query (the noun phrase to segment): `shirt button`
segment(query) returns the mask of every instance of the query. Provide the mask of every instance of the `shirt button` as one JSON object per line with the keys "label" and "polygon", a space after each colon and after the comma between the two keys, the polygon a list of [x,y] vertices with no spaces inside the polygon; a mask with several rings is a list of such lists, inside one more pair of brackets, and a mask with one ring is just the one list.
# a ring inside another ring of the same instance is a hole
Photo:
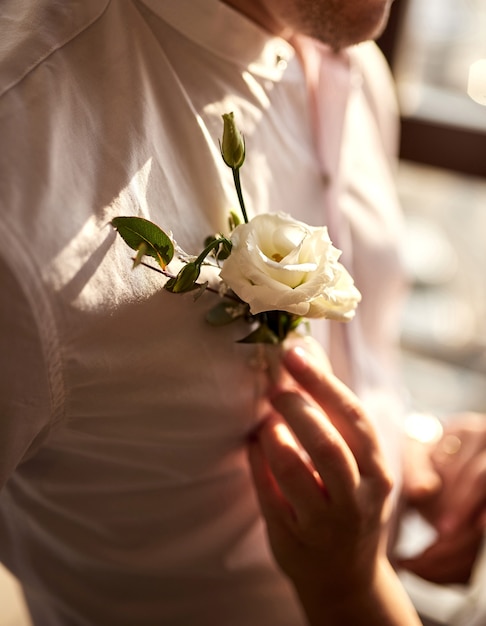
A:
{"label": "shirt button", "polygon": [[324,187],[325,188],[329,187],[331,183],[332,178],[330,174],[326,172],[322,172],[321,175],[321,180]]}
{"label": "shirt button", "polygon": [[276,67],[280,70],[283,70],[287,68],[288,62],[286,58],[281,54],[277,52],[275,59],[275,63]]}

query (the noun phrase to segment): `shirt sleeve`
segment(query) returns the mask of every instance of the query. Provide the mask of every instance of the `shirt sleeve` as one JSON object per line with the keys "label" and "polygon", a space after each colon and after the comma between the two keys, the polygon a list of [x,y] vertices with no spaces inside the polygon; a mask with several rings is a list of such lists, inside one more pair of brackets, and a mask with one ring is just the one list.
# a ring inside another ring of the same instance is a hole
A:
{"label": "shirt sleeve", "polygon": [[39,327],[26,295],[13,273],[4,261],[0,257],[0,282],[2,293],[0,300],[0,489],[5,484],[11,474],[20,463],[34,453],[49,431],[52,409],[51,394],[44,347]]}

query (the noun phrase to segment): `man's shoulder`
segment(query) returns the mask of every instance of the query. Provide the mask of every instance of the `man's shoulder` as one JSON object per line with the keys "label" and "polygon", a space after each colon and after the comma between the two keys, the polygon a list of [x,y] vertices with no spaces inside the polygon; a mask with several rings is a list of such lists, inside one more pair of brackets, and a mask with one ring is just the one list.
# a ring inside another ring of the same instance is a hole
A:
{"label": "man's shoulder", "polygon": [[351,55],[354,61],[355,70],[359,72],[362,87],[361,91],[374,118],[388,154],[392,156],[396,155],[398,147],[399,125],[399,108],[393,75],[386,59],[376,43],[371,41],[356,45],[351,51]]}
{"label": "man's shoulder", "polygon": [[20,82],[25,76],[57,50],[76,37],[100,17],[106,9],[111,0],[2,0],[2,7],[0,13],[0,78],[0,96]]}
{"label": "man's shoulder", "polygon": [[374,76],[378,75],[379,79],[390,80],[391,75],[389,66],[381,50],[375,41],[366,41],[350,48],[350,53],[355,60],[360,65],[362,72],[366,75]]}

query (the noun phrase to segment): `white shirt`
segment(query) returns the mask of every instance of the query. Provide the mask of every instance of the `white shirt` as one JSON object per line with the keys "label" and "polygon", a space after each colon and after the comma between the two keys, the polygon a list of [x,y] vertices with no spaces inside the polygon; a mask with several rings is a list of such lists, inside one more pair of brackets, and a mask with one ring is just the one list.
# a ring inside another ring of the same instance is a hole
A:
{"label": "white shirt", "polygon": [[[399,415],[390,410],[385,364],[401,284],[395,250],[400,223],[387,142],[395,110],[383,62],[371,43],[351,51],[351,83],[329,121],[338,131],[344,121],[343,152],[330,140],[318,159],[306,80],[293,46],[268,34],[218,0],[3,0],[0,18],[0,123],[2,143],[0,154],[0,484],[0,559],[21,579],[36,626],[263,625],[296,626],[303,622],[293,593],[269,555],[245,457],[245,438],[262,417],[265,375],[256,364],[257,348],[236,343],[248,330],[242,321],[221,329],[209,326],[203,318],[216,296],[173,295],[161,289],[161,276],[142,267],[132,272],[130,251],[108,224],[116,215],[142,215],[171,232],[186,251],[198,253],[206,236],[225,229],[228,211],[237,206],[231,175],[218,154],[222,112],[233,111],[246,139],[247,160],[241,173],[249,213],[283,211],[311,224],[324,224],[338,217],[343,256],[365,297],[352,328],[324,322],[315,325],[336,369],[367,399],[386,404],[383,432]],[[329,67],[340,62],[324,51]]]}

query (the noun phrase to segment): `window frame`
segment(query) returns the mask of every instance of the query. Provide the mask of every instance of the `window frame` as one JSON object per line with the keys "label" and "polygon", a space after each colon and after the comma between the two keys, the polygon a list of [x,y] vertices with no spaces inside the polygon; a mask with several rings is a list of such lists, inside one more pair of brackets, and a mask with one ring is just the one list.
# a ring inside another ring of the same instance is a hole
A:
{"label": "window frame", "polygon": [[[486,131],[476,130],[464,127],[425,120],[418,117],[401,115],[401,124],[400,158],[411,161],[476,176],[486,177]],[[393,72],[393,67],[397,52],[398,38],[409,0],[395,0],[391,7],[389,22],[384,32],[377,41],[385,56]]]}

